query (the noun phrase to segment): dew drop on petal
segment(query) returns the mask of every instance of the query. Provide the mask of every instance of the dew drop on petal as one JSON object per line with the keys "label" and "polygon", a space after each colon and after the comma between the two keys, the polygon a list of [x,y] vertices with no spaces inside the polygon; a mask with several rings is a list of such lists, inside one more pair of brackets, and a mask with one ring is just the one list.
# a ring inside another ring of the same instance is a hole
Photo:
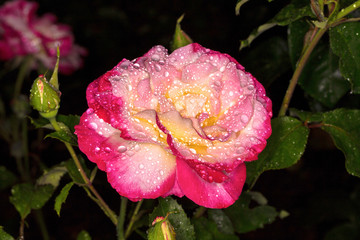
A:
{"label": "dew drop on petal", "polygon": [[136,151],[139,151],[141,149],[139,145],[135,145],[133,149]]}
{"label": "dew drop on petal", "polygon": [[162,71],[161,70],[161,66],[159,64],[155,64],[155,70],[158,72]]}
{"label": "dew drop on petal", "polygon": [[96,123],[95,122],[91,122],[89,125],[89,127],[93,129],[94,130],[96,130],[98,127]]}
{"label": "dew drop on petal", "polygon": [[236,153],[240,154],[244,152],[245,148],[243,147],[238,147],[236,151]]}
{"label": "dew drop on petal", "polygon": [[112,152],[110,151],[112,150],[108,147],[105,147],[104,151],[108,153]]}
{"label": "dew drop on petal", "polygon": [[143,164],[139,164],[139,168],[142,169],[144,169],[144,165]]}
{"label": "dew drop on petal", "polygon": [[152,55],[151,59],[154,61],[159,61],[160,60],[160,56],[157,54],[153,54],[155,55]]}
{"label": "dew drop on petal", "polygon": [[95,147],[95,153],[99,153],[100,149],[99,147]]}
{"label": "dew drop on petal", "polygon": [[126,154],[130,157],[134,155],[136,153],[132,151],[127,151]]}
{"label": "dew drop on petal", "polygon": [[94,113],[94,109],[92,108],[90,108],[86,110],[86,112],[89,116],[90,115]]}
{"label": "dew drop on petal", "polygon": [[249,117],[248,116],[244,114],[244,116],[243,114],[240,118],[243,123],[247,123],[249,121]]}

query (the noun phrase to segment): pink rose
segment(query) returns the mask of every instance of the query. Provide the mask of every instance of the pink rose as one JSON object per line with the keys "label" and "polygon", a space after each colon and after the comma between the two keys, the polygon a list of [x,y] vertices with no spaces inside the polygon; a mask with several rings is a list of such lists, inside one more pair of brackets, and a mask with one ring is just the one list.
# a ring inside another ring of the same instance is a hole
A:
{"label": "pink rose", "polygon": [[90,107],[82,116],[76,132],[80,149],[102,170],[107,172],[108,180],[118,193],[134,201],[146,198],[164,197],[173,194],[180,197],[185,195],[199,205],[211,208],[226,208],[238,199],[245,181],[246,173],[244,162],[255,160],[266,144],[266,140],[271,134],[270,119],[272,115],[272,105],[270,99],[266,97],[264,87],[234,59],[228,55],[207,49],[197,44],[191,44],[176,50],[169,55],[164,47],[156,46],[143,56],[132,61],[124,59],[114,68],[90,84],[87,90],[87,100]]}
{"label": "pink rose", "polygon": [[[52,69],[56,62],[56,49],[59,44],[61,56],[59,71],[65,74],[69,74],[81,67],[83,62],[81,57],[87,54],[86,49],[74,44],[74,38],[69,26],[61,24],[56,24],[56,16],[52,14],[46,14],[41,17],[36,17],[36,11],[39,5],[34,2],[28,2],[24,0],[16,0],[5,3],[0,9],[0,60],[9,60],[19,56],[32,55],[46,67]],[[36,63],[31,67],[36,68]]]}

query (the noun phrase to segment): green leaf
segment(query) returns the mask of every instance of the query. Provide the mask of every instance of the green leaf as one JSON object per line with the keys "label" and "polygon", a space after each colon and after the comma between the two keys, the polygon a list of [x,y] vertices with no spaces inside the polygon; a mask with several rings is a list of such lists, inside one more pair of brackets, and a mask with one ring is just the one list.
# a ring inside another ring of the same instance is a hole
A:
{"label": "green leaf", "polygon": [[316,18],[311,9],[309,2],[300,0],[293,0],[292,2],[282,9],[280,11],[273,19],[255,29],[246,40],[242,40],[240,46],[240,50],[245,47],[249,46],[253,40],[265,31],[275,26],[285,26],[295,21],[305,17]]}
{"label": "green leaf", "polygon": [[323,117],[322,113],[316,113],[300,110],[294,108],[290,108],[289,110],[290,116],[297,117],[301,120],[301,121],[309,123],[314,122],[321,122],[323,118]]}
{"label": "green leaf", "polygon": [[288,37],[288,42],[289,52],[291,63],[294,69],[295,69],[297,61],[299,59],[303,49],[304,43],[304,38],[309,29],[310,26],[308,22],[303,19],[300,19],[289,24],[287,33]]}
{"label": "green leaf", "polygon": [[75,136],[68,131],[64,130],[60,130],[60,131],[53,132],[49,134],[46,135],[45,138],[49,137],[57,139],[63,142],[68,143],[74,146],[77,146],[77,140]]}
{"label": "green leaf", "polygon": [[336,109],[336,110],[329,112],[324,113],[323,118],[323,125],[322,129],[329,133],[333,139],[336,146],[344,153],[346,160],[345,164],[347,171],[351,174],[355,176],[360,177],[360,110]]}
{"label": "green leaf", "polygon": [[193,222],[196,234],[196,239],[199,240],[240,240],[238,239],[240,238],[233,234],[229,234],[219,231],[217,224],[213,221],[205,218],[206,217],[202,217],[194,219],[191,221]]}
{"label": "green leaf", "polygon": [[56,197],[55,202],[54,208],[58,215],[59,216],[60,216],[60,212],[62,204],[65,202],[68,196],[69,192],[71,188],[74,184],[74,182],[69,182],[71,183],[66,184],[62,189],[59,195]]}
{"label": "green leaf", "polygon": [[181,25],[180,24],[183,19],[184,15],[184,13],[177,21],[175,31],[171,45],[171,50],[174,51],[174,50],[187,45],[193,42],[191,38],[181,29]]}
{"label": "green leaf", "polygon": [[[73,159],[70,159],[65,162],[65,166],[67,169],[70,176],[75,183],[79,184],[83,184],[85,183],[75,163]],[[90,174],[90,170],[86,167],[84,159],[81,155],[78,155],[78,160],[79,158],[80,163],[86,174],[88,177]]]}
{"label": "green leaf", "polygon": [[250,51],[252,52],[248,54],[242,59],[242,63],[246,66],[246,70],[252,73],[265,87],[270,86],[272,82],[280,77],[284,74],[291,70],[291,66],[289,62],[287,42],[283,38],[277,37],[271,37],[266,42],[262,42]]}
{"label": "green leaf", "polygon": [[60,180],[62,177],[67,171],[66,167],[62,166],[56,166],[45,172],[44,173],[37,181],[37,184],[40,185],[44,185],[49,184],[53,186],[55,189],[59,184]]}
{"label": "green leaf", "polygon": [[334,53],[340,57],[339,66],[342,75],[349,81],[350,81],[352,92],[358,94],[360,93],[360,22],[350,22],[348,23],[344,23],[336,27],[330,29],[330,45]]}
{"label": "green leaf", "polygon": [[77,239],[78,240],[90,240],[92,239],[90,235],[87,231],[83,230],[78,234]]}
{"label": "green leaf", "polygon": [[299,85],[312,97],[321,103],[329,108],[333,108],[342,96],[351,89],[348,83],[341,75],[338,68],[338,57],[329,50],[327,45],[318,45],[313,52],[308,62],[302,72],[299,79]]}
{"label": "green leaf", "polygon": [[44,206],[44,205],[49,199],[52,195],[54,190],[53,186],[49,185],[39,185],[35,186],[30,183],[19,184],[14,186],[11,191],[12,195],[10,198],[10,202],[14,205],[16,209],[19,213],[22,219],[25,219],[32,209],[39,209]]}
{"label": "green leaf", "polygon": [[327,233],[324,239],[325,240],[355,240],[359,239],[360,234],[358,225],[354,223],[345,223],[334,228]]}
{"label": "green leaf", "polygon": [[175,231],[177,240],[190,240],[195,239],[195,235],[194,228],[186,214],[183,209],[181,205],[179,205],[173,198],[167,197],[169,198],[159,198],[159,204],[149,216],[149,223],[151,224],[155,218],[160,216],[164,217],[170,212],[176,212],[169,215],[168,218]]}
{"label": "green leaf", "polygon": [[249,205],[251,201],[251,197],[247,192],[243,192],[239,199],[233,205],[228,208],[224,210],[231,220],[234,226],[236,232],[240,233],[244,233],[252,231],[264,227],[264,224],[268,224],[273,222],[277,218],[278,214],[275,208],[267,205],[258,206],[250,209]]}
{"label": "green leaf", "polygon": [[70,129],[71,133],[74,133],[75,130],[74,127],[79,124],[80,120],[80,116],[76,115],[71,115],[71,114],[69,115],[59,115],[57,116],[57,120],[58,122],[62,122],[64,124]]}
{"label": "green leaf", "polygon": [[218,229],[223,233],[230,234],[234,234],[234,229],[232,225],[231,221],[228,217],[224,212],[223,210],[219,209],[210,209],[206,212],[208,212],[209,219],[210,219],[216,223]]}
{"label": "green leaf", "polygon": [[266,147],[263,152],[259,154],[258,160],[246,163],[247,169],[247,181],[252,187],[260,174],[266,170],[275,169],[280,169],[290,167],[298,161],[304,152],[307,141],[309,130],[303,125],[301,121],[291,117],[281,117],[272,119],[272,134],[269,139]]}
{"label": "green leaf", "polygon": [[3,226],[0,226],[0,239],[3,240],[14,240],[14,239],[11,235],[6,232],[5,231],[3,228]]}
{"label": "green leaf", "polygon": [[17,178],[15,174],[8,170],[3,166],[0,166],[0,190],[6,189],[8,187],[12,186],[17,180]]}

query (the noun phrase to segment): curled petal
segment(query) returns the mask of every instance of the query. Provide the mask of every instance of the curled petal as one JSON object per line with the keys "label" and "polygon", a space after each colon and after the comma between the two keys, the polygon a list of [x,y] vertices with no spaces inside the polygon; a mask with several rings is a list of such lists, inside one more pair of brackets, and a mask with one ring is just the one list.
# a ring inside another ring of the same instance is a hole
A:
{"label": "curled petal", "polygon": [[246,169],[244,164],[241,164],[230,173],[228,175],[229,179],[221,184],[215,183],[210,183],[204,180],[184,161],[180,159],[177,159],[177,170],[179,174],[177,174],[177,179],[179,183],[181,189],[186,196],[193,201],[199,205],[209,208],[225,208],[233,204],[238,198],[242,190],[243,186],[245,182],[246,174]]}

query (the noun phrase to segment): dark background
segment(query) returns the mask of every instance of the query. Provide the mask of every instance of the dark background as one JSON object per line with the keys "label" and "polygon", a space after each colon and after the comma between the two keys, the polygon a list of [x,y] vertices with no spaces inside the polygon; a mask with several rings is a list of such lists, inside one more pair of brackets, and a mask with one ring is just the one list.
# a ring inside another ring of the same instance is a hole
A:
{"label": "dark background", "polygon": [[[60,76],[60,89],[62,93],[60,113],[81,115],[87,108],[85,93],[88,84],[112,68],[124,58],[131,59],[141,56],[153,46],[159,44],[169,48],[177,18],[186,13],[181,27],[195,41],[208,48],[229,54],[235,58],[265,86],[268,94],[273,102],[274,116],[276,116],[292,73],[287,50],[286,27],[277,27],[260,36],[250,47],[239,52],[239,40],[247,37],[251,30],[267,21],[289,2],[281,0],[271,2],[255,0],[245,4],[241,9],[240,16],[235,15],[235,1],[193,0],[156,1],[88,0],[66,1],[55,0],[51,1],[39,0],[38,15],[50,12],[56,14],[59,22],[72,26],[77,44],[84,46],[89,53],[85,60],[84,67],[70,76]],[[334,147],[328,135],[320,130],[312,130],[306,151],[300,162],[289,169],[266,172],[260,177],[253,190],[260,191],[277,210],[287,210],[291,215],[283,220],[278,219],[274,223],[256,231],[241,235],[240,239],[323,239],[326,233],[334,227],[348,221],[349,214],[359,211],[359,207],[353,204],[352,199],[356,199],[359,183],[358,179],[349,175],[345,170],[343,154]],[[45,207],[43,211],[52,239],[74,239],[81,230],[87,230],[94,239],[115,239],[116,234],[115,229],[110,221],[79,187],[74,187],[62,209],[60,219],[53,209],[54,196]],[[33,141],[30,151],[41,159],[49,167],[69,158],[65,148],[55,140],[47,139],[41,142]],[[6,226],[6,231],[17,237],[19,222],[19,216],[8,200],[10,188],[0,194],[0,225]],[[105,174],[99,171],[94,184],[112,208],[118,211],[120,204],[120,196],[107,184]],[[313,103],[298,86],[290,106],[307,110],[311,109]],[[30,216],[27,220],[30,228],[25,228],[25,239],[41,239],[34,217]],[[9,169],[16,171],[6,143],[1,142],[1,155]],[[185,199],[178,199],[185,207],[191,217],[193,205]],[[23,93],[27,92],[31,84],[30,78],[24,85]],[[11,72],[5,84],[9,84],[11,76],[16,76],[16,72]],[[41,173],[34,169],[33,176],[38,177]],[[36,130],[32,129],[29,136],[36,135]],[[66,184],[69,179],[63,179],[62,185]],[[91,163],[87,163],[90,168],[95,166]],[[30,76],[36,78],[36,73]],[[148,202],[149,207],[154,202]]]}

